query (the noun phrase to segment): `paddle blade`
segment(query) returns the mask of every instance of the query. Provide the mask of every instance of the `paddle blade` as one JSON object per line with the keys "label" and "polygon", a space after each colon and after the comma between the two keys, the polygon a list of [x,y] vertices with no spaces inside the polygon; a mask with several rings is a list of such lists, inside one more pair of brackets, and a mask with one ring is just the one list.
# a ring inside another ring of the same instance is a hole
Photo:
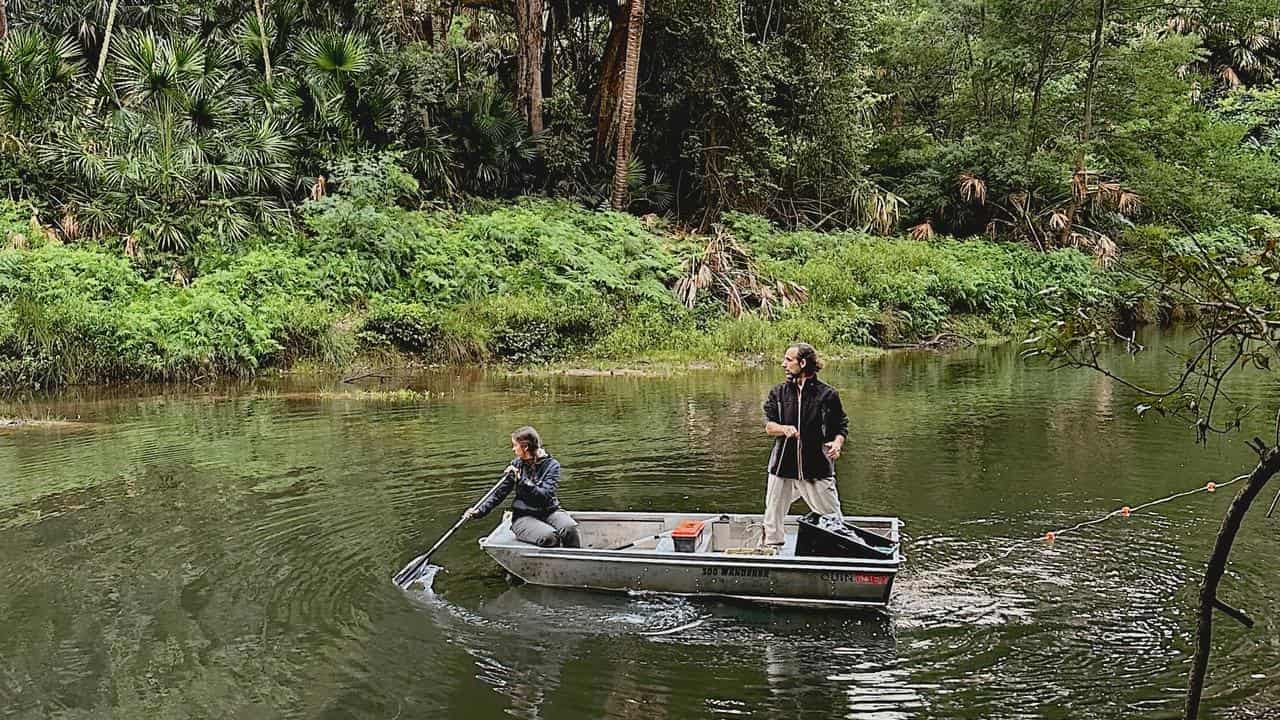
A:
{"label": "paddle blade", "polygon": [[401,590],[408,593],[415,593],[427,597],[434,597],[433,584],[435,576],[445,568],[429,563],[424,563],[420,569],[416,572],[401,586]]}
{"label": "paddle blade", "polygon": [[426,561],[430,553],[426,553],[415,558],[397,573],[393,577],[393,583],[402,589],[406,589],[413,582],[423,575],[429,566]]}

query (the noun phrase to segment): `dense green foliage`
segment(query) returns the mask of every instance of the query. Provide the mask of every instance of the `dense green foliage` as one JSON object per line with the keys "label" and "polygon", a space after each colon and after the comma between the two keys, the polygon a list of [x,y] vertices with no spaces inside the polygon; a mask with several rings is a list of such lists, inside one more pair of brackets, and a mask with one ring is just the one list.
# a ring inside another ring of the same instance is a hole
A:
{"label": "dense green foliage", "polygon": [[[1275,3],[1229,3],[1184,14],[1158,6],[1117,0],[1102,3],[1065,0],[1033,3],[1011,1],[936,3],[923,0],[884,16],[879,30],[888,40],[878,51],[879,64],[888,71],[876,86],[888,94],[886,131],[879,139],[872,166],[894,179],[885,181],[907,200],[912,219],[952,233],[1006,233],[1047,244],[1051,238],[1116,239],[1132,222],[1182,223],[1196,230],[1246,221],[1250,213],[1275,210],[1280,167],[1274,152],[1247,140],[1257,127],[1231,109],[1248,89],[1229,87],[1201,61],[1221,38],[1203,31],[1205,23],[1263,49],[1278,48]],[[1277,61],[1260,53],[1257,78],[1269,77]],[[1090,174],[1073,186],[1079,168]]]}
{"label": "dense green foliage", "polygon": [[[934,333],[963,315],[981,316],[987,327],[1009,330],[1016,319],[1045,311],[1037,289],[1062,282],[1081,292],[1097,280],[1090,259],[1072,249],[1046,254],[1023,247],[979,242],[884,240],[861,234],[782,233],[751,216],[734,216],[726,231],[737,233],[771,276],[807,284],[813,298],[770,319],[755,311],[733,318],[722,299],[710,293],[686,309],[667,288],[700,238],[668,233],[627,215],[583,210],[563,203],[531,202],[462,214],[412,211],[336,195],[307,205],[308,233],[252,243],[254,248],[233,254],[207,251],[200,275],[186,284],[152,277],[120,255],[61,244],[49,237],[0,252],[0,380],[5,384],[39,385],[129,377],[168,378],[243,372],[305,358],[343,364],[356,353],[405,352],[436,362],[542,362],[583,355],[599,359],[640,357],[719,358],[772,352],[787,342],[803,337],[833,349]],[[0,201],[3,219],[11,228],[30,229],[17,205]]]}
{"label": "dense green foliage", "polygon": [[[1151,222],[1205,229],[1276,209],[1280,167],[1271,138],[1275,115],[1262,112],[1280,65],[1280,8],[1275,0],[1179,6],[1120,0],[878,0],[870,3],[652,0],[646,7],[632,174],[632,209],[693,221],[704,229],[726,209],[760,213],[789,227],[899,229],[957,235],[989,233],[1045,246],[1114,244],[1129,224]],[[254,1],[8,1],[10,32],[0,47],[0,173],[10,195],[33,200],[46,224],[69,239],[92,237],[126,251],[187,255],[203,234],[239,244],[257,228],[276,233],[308,195],[323,193],[343,167],[371,153],[392,153],[415,183],[412,202],[544,193],[594,206],[606,198],[612,171],[602,68],[616,15],[605,0],[550,3],[542,72],[544,131],[535,135],[514,104],[517,45],[512,4],[496,0],[474,10],[443,2],[267,0],[260,23]]]}

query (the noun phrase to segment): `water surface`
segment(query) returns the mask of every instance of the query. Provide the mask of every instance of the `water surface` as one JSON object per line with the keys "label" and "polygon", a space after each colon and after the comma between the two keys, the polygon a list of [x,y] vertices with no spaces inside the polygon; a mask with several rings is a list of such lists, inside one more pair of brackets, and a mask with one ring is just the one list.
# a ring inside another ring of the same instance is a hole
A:
{"label": "water surface", "polygon": [[[979,564],[1015,543],[1129,505],[1244,473],[1254,462],[1241,440],[1265,432],[1277,398],[1267,375],[1243,377],[1237,392],[1263,406],[1248,433],[1194,448],[1184,426],[1138,419],[1127,392],[1095,374],[1027,365],[1008,347],[834,364],[823,376],[842,390],[852,429],[838,477],[847,513],[900,515],[906,522],[908,559],[888,614],[770,609],[737,604],[513,587],[475,544],[491,522],[465,526],[441,552],[432,594],[404,595],[388,582],[391,574],[428,545],[492,484],[509,455],[507,431],[531,422],[567,469],[561,498],[567,508],[752,512],[761,509],[768,441],[761,431],[760,403],[777,372],[699,372],[672,378],[490,376],[441,372],[407,380],[422,397],[384,401],[317,397],[288,380],[205,388],[81,389],[0,407],[0,414],[75,419],[78,426],[0,429],[0,716],[7,718],[500,718],[1165,718],[1181,709],[1199,575],[1231,493],[1199,494]],[[1245,524],[1221,594],[1259,621],[1250,631],[1219,615],[1205,717],[1266,717],[1280,706],[1279,519],[1265,520],[1263,506]],[[1154,384],[1176,364],[1157,347],[1122,368]]]}

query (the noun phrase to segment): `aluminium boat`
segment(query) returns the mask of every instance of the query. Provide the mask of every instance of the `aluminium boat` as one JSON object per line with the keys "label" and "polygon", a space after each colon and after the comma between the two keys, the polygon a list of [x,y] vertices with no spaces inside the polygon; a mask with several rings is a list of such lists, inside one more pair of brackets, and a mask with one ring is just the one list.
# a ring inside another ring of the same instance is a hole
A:
{"label": "aluminium boat", "polygon": [[762,516],[707,513],[650,512],[585,512],[571,512],[579,527],[582,548],[542,547],[520,541],[512,534],[510,513],[505,513],[498,527],[478,541],[483,550],[512,575],[534,585],[622,592],[648,592],[692,596],[708,596],[785,605],[883,607],[888,604],[894,580],[903,560],[900,544],[901,521],[894,517],[848,517],[834,535],[829,522],[823,530],[814,516],[788,516],[785,523],[786,543],[779,547],[761,548]]}

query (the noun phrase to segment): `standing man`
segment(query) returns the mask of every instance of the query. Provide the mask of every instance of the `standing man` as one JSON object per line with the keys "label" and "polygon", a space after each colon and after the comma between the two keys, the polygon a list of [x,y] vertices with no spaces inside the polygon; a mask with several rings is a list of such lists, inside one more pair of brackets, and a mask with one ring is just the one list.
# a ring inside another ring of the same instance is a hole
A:
{"label": "standing man", "polygon": [[764,541],[766,545],[781,546],[785,541],[783,523],[791,504],[802,497],[810,509],[824,515],[841,514],[833,464],[839,457],[848,432],[848,422],[837,391],[817,378],[817,373],[823,367],[814,348],[806,343],[797,343],[786,350],[782,364],[788,380],[772,388],[764,404],[765,432],[775,438],[769,461],[764,522]]}

